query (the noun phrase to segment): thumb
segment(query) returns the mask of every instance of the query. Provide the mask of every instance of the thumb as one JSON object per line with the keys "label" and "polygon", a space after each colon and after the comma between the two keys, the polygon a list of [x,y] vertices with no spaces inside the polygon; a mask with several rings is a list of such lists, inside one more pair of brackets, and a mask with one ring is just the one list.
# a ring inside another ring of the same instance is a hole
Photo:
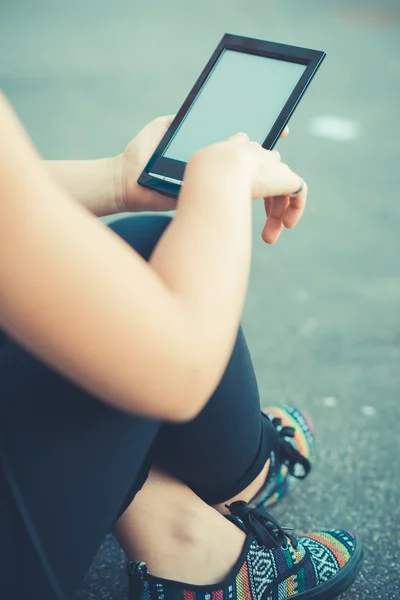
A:
{"label": "thumb", "polygon": [[238,142],[249,142],[250,140],[249,136],[245,133],[241,132],[236,134],[235,135],[228,138],[227,141]]}

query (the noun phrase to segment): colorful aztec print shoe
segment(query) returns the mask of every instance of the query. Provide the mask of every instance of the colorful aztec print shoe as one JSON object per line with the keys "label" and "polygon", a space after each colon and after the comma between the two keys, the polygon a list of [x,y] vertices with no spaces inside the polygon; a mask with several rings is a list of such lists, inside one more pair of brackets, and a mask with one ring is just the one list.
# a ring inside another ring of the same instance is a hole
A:
{"label": "colorful aztec print shoe", "polygon": [[362,560],[362,548],[351,533],[343,530],[322,531],[297,537],[289,533],[266,511],[252,508],[244,502],[235,502],[229,507],[231,514],[227,518],[231,520],[248,535],[240,558],[230,574],[223,582],[208,586],[197,586],[154,577],[149,572],[145,563],[132,561],[128,563],[129,600],[329,600],[338,596],[352,584],[358,574]]}
{"label": "colorful aztec print shoe", "polygon": [[314,445],[314,427],[307,414],[291,406],[275,406],[267,408],[263,411],[270,419],[276,428],[279,434],[277,447],[271,454],[269,471],[265,483],[249,503],[254,507],[267,509],[282,500],[299,480],[305,478],[311,470],[311,459],[313,455]]}

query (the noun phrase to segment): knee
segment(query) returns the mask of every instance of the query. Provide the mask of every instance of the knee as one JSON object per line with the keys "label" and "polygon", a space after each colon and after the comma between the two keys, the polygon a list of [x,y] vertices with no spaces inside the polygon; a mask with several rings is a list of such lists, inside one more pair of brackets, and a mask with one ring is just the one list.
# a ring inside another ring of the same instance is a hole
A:
{"label": "knee", "polygon": [[172,220],[172,216],[164,215],[150,214],[152,215],[130,215],[120,219],[110,224],[109,227],[125,241],[146,260],[149,260],[152,253],[159,240]]}

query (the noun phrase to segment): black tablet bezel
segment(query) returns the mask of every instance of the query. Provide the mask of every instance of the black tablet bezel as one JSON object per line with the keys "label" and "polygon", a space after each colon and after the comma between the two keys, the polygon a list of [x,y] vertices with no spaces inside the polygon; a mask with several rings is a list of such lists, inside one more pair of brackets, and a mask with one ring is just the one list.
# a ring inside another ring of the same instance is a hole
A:
{"label": "black tablet bezel", "polygon": [[229,34],[225,34],[174,119],[172,123],[138,180],[139,185],[151,188],[163,194],[177,198],[181,189],[181,185],[148,175],[151,173],[161,171],[163,177],[168,164],[168,178],[182,181],[186,163],[161,157],[163,153],[197,96],[223,51],[232,50],[306,65],[306,69],[275,122],[268,136],[261,145],[268,150],[273,148],[323,60],[326,56],[325,52],[321,51],[250,38]]}

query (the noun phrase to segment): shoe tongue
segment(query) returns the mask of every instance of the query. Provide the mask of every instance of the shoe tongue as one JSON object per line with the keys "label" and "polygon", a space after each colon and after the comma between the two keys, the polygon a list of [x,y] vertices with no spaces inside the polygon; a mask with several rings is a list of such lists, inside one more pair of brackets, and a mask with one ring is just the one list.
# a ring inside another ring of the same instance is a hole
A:
{"label": "shoe tongue", "polygon": [[233,515],[225,515],[226,518],[244,532],[248,538],[255,539],[258,543],[267,547],[276,547],[278,544],[271,539],[267,543],[263,539],[262,542],[256,532],[243,521],[239,518]]}
{"label": "shoe tongue", "polygon": [[268,548],[274,548],[286,543],[286,537],[285,530],[290,528],[283,528],[271,514],[262,509],[253,508],[244,501],[237,501],[227,506],[231,513],[227,518],[233,522],[246,533],[256,539],[258,543]]}

